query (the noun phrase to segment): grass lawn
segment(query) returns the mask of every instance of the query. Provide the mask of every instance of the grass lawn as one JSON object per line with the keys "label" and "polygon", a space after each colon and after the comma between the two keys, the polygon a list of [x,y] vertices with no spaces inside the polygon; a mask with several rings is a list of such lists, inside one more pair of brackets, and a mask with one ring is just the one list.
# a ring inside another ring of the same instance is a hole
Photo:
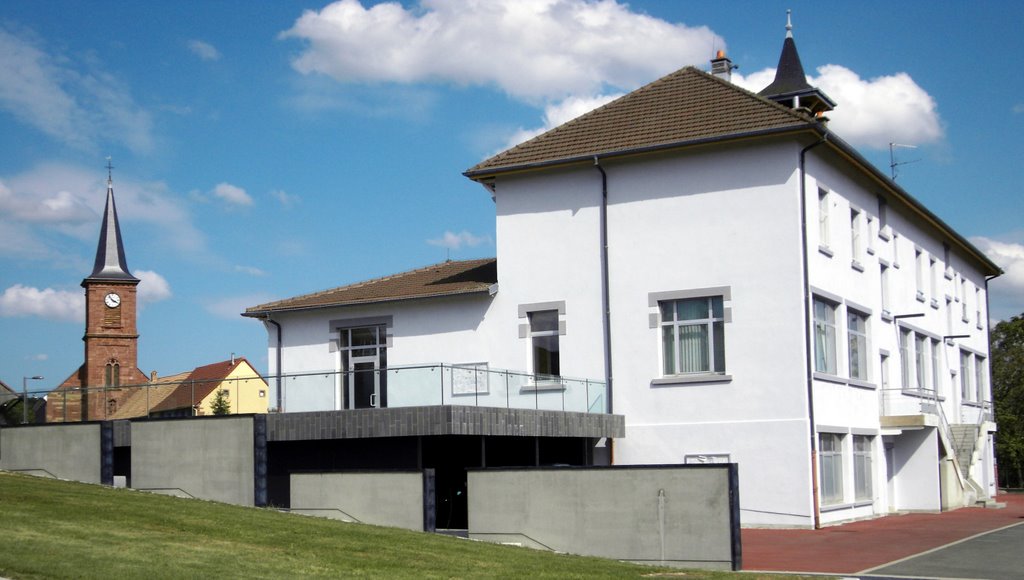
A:
{"label": "grass lawn", "polygon": [[652,577],[730,578],[737,574],[651,568],[596,558],[571,556],[442,536],[282,513],[276,511],[170,497],[141,492],[0,472],[0,578],[152,578],[207,577],[285,578],[311,576],[339,576],[445,578],[635,578]]}

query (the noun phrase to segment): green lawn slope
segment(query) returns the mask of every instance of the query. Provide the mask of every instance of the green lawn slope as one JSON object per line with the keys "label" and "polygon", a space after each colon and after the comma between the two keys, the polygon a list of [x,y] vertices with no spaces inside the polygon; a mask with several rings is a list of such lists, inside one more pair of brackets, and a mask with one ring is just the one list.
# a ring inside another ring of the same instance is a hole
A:
{"label": "green lawn slope", "polygon": [[276,511],[170,497],[141,492],[0,472],[0,578],[283,578],[308,577],[469,578],[633,578],[651,577],[726,578],[735,574],[661,569],[595,558],[571,556],[429,534],[294,515]]}

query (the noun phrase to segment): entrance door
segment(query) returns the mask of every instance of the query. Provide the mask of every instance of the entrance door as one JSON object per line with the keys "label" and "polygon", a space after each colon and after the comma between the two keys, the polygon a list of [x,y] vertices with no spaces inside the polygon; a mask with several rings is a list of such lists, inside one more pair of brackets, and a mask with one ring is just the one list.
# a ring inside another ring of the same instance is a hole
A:
{"label": "entrance door", "polygon": [[340,329],[340,334],[343,405],[345,409],[380,408],[387,407],[386,370],[386,329],[382,326],[367,326]]}
{"label": "entrance door", "polygon": [[354,357],[350,359],[349,371],[350,383],[349,394],[350,408],[360,409],[365,408],[380,408],[380,381],[379,360],[377,356],[372,357]]}

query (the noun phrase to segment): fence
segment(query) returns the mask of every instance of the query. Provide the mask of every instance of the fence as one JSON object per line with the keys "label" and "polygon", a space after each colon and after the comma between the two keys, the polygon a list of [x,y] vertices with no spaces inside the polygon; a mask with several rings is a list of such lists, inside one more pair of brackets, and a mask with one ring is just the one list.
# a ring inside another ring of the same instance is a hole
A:
{"label": "fence", "polygon": [[93,387],[78,387],[23,393],[30,399],[46,399],[46,422],[127,419],[141,417],[170,417],[220,414],[214,400],[219,397],[224,399],[220,411],[229,413],[300,412],[376,407],[405,407],[449,405],[517,409],[553,410],[603,414],[607,412],[605,382],[561,376],[537,375],[479,365],[430,364],[355,371],[324,371],[243,377],[208,381],[167,377],[146,384]]}

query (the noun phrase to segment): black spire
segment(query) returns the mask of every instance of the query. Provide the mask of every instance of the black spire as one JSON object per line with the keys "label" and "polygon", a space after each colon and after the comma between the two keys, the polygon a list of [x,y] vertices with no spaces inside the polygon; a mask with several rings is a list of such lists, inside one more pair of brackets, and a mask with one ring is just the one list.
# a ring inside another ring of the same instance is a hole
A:
{"label": "black spire", "polygon": [[793,108],[805,108],[816,114],[831,110],[837,105],[827,95],[818,89],[808,84],[792,34],[791,11],[787,9],[787,30],[774,81],[767,87],[757,94]]}
{"label": "black spire", "polygon": [[131,275],[127,266],[116,210],[113,191],[110,158],[108,158],[108,175],[106,205],[103,218],[93,272],[87,279],[137,281],[138,279]]}

